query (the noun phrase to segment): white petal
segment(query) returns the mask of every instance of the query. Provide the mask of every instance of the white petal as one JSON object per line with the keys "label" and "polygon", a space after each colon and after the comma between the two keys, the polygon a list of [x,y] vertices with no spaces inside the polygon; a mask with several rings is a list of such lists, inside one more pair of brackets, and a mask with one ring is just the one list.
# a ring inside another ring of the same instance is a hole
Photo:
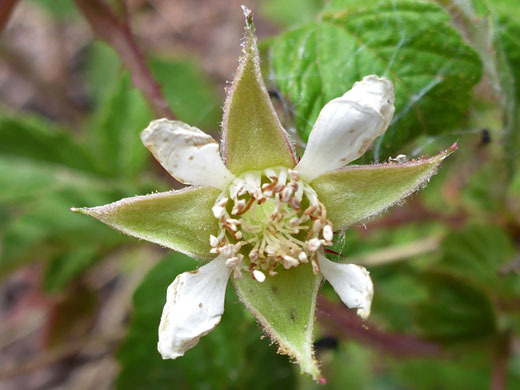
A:
{"label": "white petal", "polygon": [[357,313],[361,318],[366,319],[370,315],[371,304],[374,292],[373,288],[373,284],[368,271],[363,267],[352,264],[343,264],[335,263],[327,259],[324,255],[320,254],[318,258],[321,272],[324,277],[328,280],[345,305],[351,308],[358,308]]}
{"label": "white petal", "polygon": [[219,146],[213,138],[196,128],[179,121],[173,121],[165,119],[160,119],[151,122],[149,126],[141,133],[141,139],[144,144],[161,164],[173,177],[186,184],[210,186],[224,189],[234,176],[228,171],[219,154]]}
{"label": "white petal", "polygon": [[354,83],[353,88],[340,97],[328,102],[322,109],[309,137],[307,147],[301,160],[295,169],[299,172],[303,179],[310,181],[325,172],[340,168],[362,156],[376,138],[385,132],[394,114],[394,91],[392,83],[387,78],[380,78],[374,75],[365,77],[362,81]]}
{"label": "white petal", "polygon": [[201,337],[207,334],[215,328],[220,321],[224,311],[224,301],[226,288],[230,273],[230,269],[225,265],[226,257],[220,256],[195,271],[183,273],[177,276],[173,283],[168,287],[166,303],[164,307],[159,328],[159,335],[158,350],[164,359],[175,359],[196,345]]}

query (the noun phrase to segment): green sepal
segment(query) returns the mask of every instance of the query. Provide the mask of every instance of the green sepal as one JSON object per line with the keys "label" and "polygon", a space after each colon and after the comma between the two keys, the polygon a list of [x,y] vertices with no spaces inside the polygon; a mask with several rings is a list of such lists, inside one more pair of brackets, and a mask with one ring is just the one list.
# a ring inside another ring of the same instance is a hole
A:
{"label": "green sepal", "polygon": [[193,257],[208,259],[214,257],[210,253],[209,235],[218,235],[218,223],[211,210],[220,191],[211,187],[191,187],[183,190],[166,192],[128,198],[106,205],[92,208],[72,209],[74,211],[89,215],[114,228],[126,234],[158,244]]}
{"label": "green sepal", "polygon": [[427,183],[431,176],[435,174],[441,161],[456,149],[456,144],[452,148],[432,158],[419,160],[403,163],[392,163],[356,166],[351,166],[323,174],[314,180],[311,185],[315,190],[321,202],[325,205],[328,217],[335,229],[343,229],[353,224],[378,214],[407,197]]}
{"label": "green sepal", "polygon": [[286,133],[280,123],[270,99],[261,74],[259,56],[254,29],[250,16],[246,10],[246,16],[249,16],[246,28],[245,46],[243,55],[239,61],[239,66],[228,94],[224,108],[223,123],[224,154],[228,169],[236,175],[249,170],[258,170],[276,166],[283,166],[291,168],[295,166],[295,157]]}
{"label": "green sepal", "polygon": [[253,314],[263,327],[265,331],[279,346],[278,353],[288,355],[299,363],[302,371],[311,375],[317,381],[320,377],[320,372],[314,357],[313,346],[313,327],[315,316],[316,297],[321,283],[322,278],[313,274],[311,266],[307,264],[289,270],[277,269],[278,274],[272,277],[268,276],[263,283],[253,280],[250,275],[244,274],[244,278],[240,280],[233,279],[239,298]]}

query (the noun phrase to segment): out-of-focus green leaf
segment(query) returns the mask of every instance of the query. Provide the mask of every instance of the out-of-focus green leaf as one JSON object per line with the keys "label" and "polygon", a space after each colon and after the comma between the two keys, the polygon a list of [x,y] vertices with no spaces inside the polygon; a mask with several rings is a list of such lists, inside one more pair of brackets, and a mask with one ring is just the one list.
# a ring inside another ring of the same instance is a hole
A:
{"label": "out-of-focus green leaf", "polygon": [[216,129],[221,116],[220,109],[221,103],[208,77],[191,62],[175,60],[168,60],[155,58],[150,61],[149,64],[153,74],[161,87],[164,94],[173,111],[179,119],[191,125],[206,130]]}
{"label": "out-of-focus green leaf", "polygon": [[499,13],[503,15],[507,15],[513,20],[520,20],[520,2],[513,0],[487,0],[488,5]]}
{"label": "out-of-focus green leaf", "polygon": [[394,360],[390,362],[389,376],[391,376],[396,383],[395,389],[406,388],[421,390],[452,390],[456,389],[487,390],[491,379],[490,363],[487,356],[475,352],[470,355],[459,356],[455,359],[422,359]]}
{"label": "out-of-focus green leaf", "polygon": [[98,259],[96,247],[86,246],[81,246],[77,248],[53,258],[48,262],[43,279],[43,286],[46,291],[51,292],[61,291],[66,285],[94,263]]}
{"label": "out-of-focus green leaf", "polygon": [[118,358],[122,368],[118,377],[116,387],[122,390],[152,389],[156,390],[177,389],[261,389],[272,388],[295,389],[295,373],[285,357],[275,355],[273,348],[268,346],[267,341],[259,341],[260,333],[251,320],[246,318],[242,307],[236,305],[237,299],[229,290],[226,301],[225,312],[221,322],[214,331],[203,337],[197,345],[182,357],[175,360],[163,360],[157,351],[158,329],[160,318],[166,295],[166,290],[177,274],[193,269],[195,262],[183,255],[175,254],[166,258],[148,274],[134,295],[134,312],[129,332],[118,354]]}
{"label": "out-of-focus green leaf", "polygon": [[323,14],[321,20],[282,35],[272,46],[272,62],[275,80],[283,94],[289,97],[295,107],[297,128],[301,137],[306,140],[319,112],[326,102],[350,89],[354,82],[369,74],[389,77],[394,82],[396,94],[396,113],[390,127],[383,137],[376,141],[375,155],[382,158],[401,149],[403,145],[424,134],[439,134],[460,125],[468,106],[471,89],[480,78],[481,64],[477,54],[462,39],[458,32],[451,27],[448,15],[434,4],[419,1],[339,0],[332,2]]}
{"label": "out-of-focus green leaf", "polygon": [[3,158],[29,159],[36,164],[55,164],[64,165],[71,169],[89,172],[96,172],[95,165],[88,152],[65,131],[55,129],[50,124],[45,121],[30,117],[22,119],[13,117],[4,116],[0,116],[0,156]]}
{"label": "out-of-focus green leaf", "polygon": [[504,135],[503,140],[506,164],[508,171],[510,181],[514,174],[517,161],[519,155],[518,150],[520,147],[520,113],[518,109],[518,103],[520,100],[520,42],[519,38],[520,30],[520,21],[511,19],[507,13],[499,17],[495,18],[495,27],[497,31],[495,35],[495,44],[497,47],[498,69],[500,76],[502,91],[505,94],[504,99]]}
{"label": "out-of-focus green leaf", "polygon": [[88,243],[98,246],[113,247],[127,241],[126,237],[106,227],[94,220],[70,212],[70,208],[77,202],[89,204],[96,204],[103,199],[107,199],[107,194],[91,193],[87,193],[83,196],[73,193],[56,193],[49,197],[23,205],[27,208],[19,211],[19,215],[13,217],[3,231],[1,237],[0,268],[0,275],[11,270],[22,263],[50,258],[57,256],[62,256]]}
{"label": "out-of-focus green leaf", "polygon": [[100,108],[99,116],[92,125],[94,129],[93,150],[97,152],[96,157],[97,161],[102,162],[102,167],[106,169],[107,174],[114,176],[131,178],[138,174],[148,160],[149,153],[140,140],[139,134],[148,124],[153,117],[146,102],[139,91],[132,88],[129,75],[125,72],[120,78],[108,99]]}
{"label": "out-of-focus green leaf", "polygon": [[67,0],[33,0],[33,2],[37,3],[45,9],[56,18],[68,18],[69,21],[72,16],[79,16],[75,7],[73,3]]}
{"label": "out-of-focus green leaf", "polygon": [[324,4],[324,0],[267,0],[262,3],[261,12],[282,26],[290,26],[309,22],[313,20],[322,8]]}
{"label": "out-of-focus green leaf", "polygon": [[45,121],[31,118],[0,117],[0,183],[2,190],[0,196],[0,205],[9,206],[9,218],[2,230],[0,260],[0,275],[25,261],[46,259],[46,256],[60,256],[82,244],[84,239],[89,238],[98,245],[114,245],[124,239],[104,227],[74,215],[69,211],[70,207],[77,205],[93,205],[117,199],[136,190],[116,182],[109,181],[99,176],[99,172],[86,148],[66,132],[55,129]]}
{"label": "out-of-focus green leaf", "polygon": [[459,232],[448,235],[442,245],[443,258],[440,265],[445,268],[464,276],[475,279],[487,286],[493,294],[500,295],[502,294],[516,296],[520,293],[520,281],[516,274],[504,275],[501,271],[501,267],[514,260],[516,249],[508,236],[498,228],[490,224],[485,225],[472,225]]}
{"label": "out-of-focus green leaf", "polygon": [[417,314],[418,323],[422,329],[422,333],[424,337],[453,344],[488,339],[496,333],[496,321],[494,308],[491,299],[481,285],[473,282],[469,279],[453,273],[430,271],[423,278],[425,284],[429,290],[429,298],[418,307]]}
{"label": "out-of-focus green leaf", "polygon": [[85,62],[83,66],[83,75],[86,88],[93,106],[97,109],[106,102],[110,94],[112,94],[116,83],[118,82],[122,66],[120,59],[114,49],[101,41],[94,41],[87,51]]}

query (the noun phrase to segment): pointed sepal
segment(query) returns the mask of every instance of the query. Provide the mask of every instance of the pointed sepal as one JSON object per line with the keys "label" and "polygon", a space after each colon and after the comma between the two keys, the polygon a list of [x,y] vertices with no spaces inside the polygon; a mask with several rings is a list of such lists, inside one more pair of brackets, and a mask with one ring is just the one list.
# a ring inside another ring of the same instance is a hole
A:
{"label": "pointed sepal", "polygon": [[327,211],[327,216],[332,223],[335,229],[339,230],[378,214],[397,203],[401,201],[426,184],[435,173],[441,162],[457,148],[455,144],[451,148],[431,158],[401,163],[392,163],[356,166],[355,165],[323,174],[310,183],[317,193],[320,200],[325,206]]}
{"label": "pointed sepal", "polygon": [[245,274],[242,280],[234,280],[237,293],[240,299],[252,313],[263,327],[265,331],[279,346],[278,353],[286,354],[300,363],[301,371],[310,374],[316,380],[320,380],[320,372],[313,351],[313,327],[315,316],[315,308],[316,298],[322,278],[313,274],[311,266],[307,264],[289,270],[277,269],[278,274],[274,276],[269,276],[261,283],[251,278],[250,274]]}
{"label": "pointed sepal", "polygon": [[260,62],[252,18],[251,11],[244,7],[244,11],[246,18],[246,30],[243,54],[239,61],[239,66],[232,84],[229,90],[224,108],[223,127],[224,153],[228,169],[236,175],[249,170],[257,170],[277,166],[283,166],[291,168],[295,166],[295,157],[288,136],[279,121],[266,89],[260,70]]}
{"label": "pointed sepal", "polygon": [[161,245],[196,258],[209,259],[215,256],[210,254],[211,247],[209,241],[211,235],[217,235],[218,229],[218,224],[211,210],[220,191],[211,187],[188,187],[187,189],[126,198],[116,202],[102,206],[90,208],[71,209],[72,211],[82,213],[93,217],[123,233]]}

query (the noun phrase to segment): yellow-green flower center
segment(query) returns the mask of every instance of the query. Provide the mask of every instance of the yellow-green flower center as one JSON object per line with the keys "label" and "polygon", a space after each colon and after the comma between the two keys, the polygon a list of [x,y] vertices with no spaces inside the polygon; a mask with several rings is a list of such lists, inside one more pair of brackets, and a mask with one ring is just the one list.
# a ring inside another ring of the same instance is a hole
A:
{"label": "yellow-green flower center", "polygon": [[242,271],[249,271],[254,278],[259,281],[265,280],[265,272],[274,277],[278,265],[288,269],[310,261],[315,273],[319,272],[317,252],[322,245],[330,245],[332,238],[332,225],[326,217],[325,207],[319,201],[313,189],[299,178],[297,172],[281,168],[255,172],[248,172],[235,179],[227,189],[219,196],[212,210],[221,228],[219,235],[209,237],[213,253],[220,253],[228,258],[227,265],[234,270],[234,277],[242,278]]}

